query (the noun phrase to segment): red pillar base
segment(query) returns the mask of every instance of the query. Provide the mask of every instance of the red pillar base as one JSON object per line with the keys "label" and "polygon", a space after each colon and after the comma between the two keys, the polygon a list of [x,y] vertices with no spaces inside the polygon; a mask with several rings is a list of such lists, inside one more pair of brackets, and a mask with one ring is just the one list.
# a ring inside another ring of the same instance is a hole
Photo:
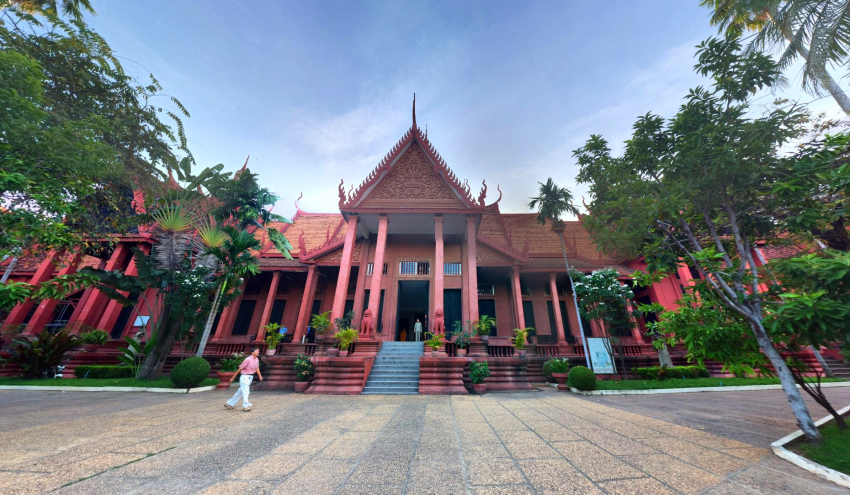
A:
{"label": "red pillar base", "polygon": [[464,386],[463,378],[464,378],[463,372],[467,362],[467,358],[445,358],[421,357],[420,363],[419,394],[441,395],[458,394],[464,395],[469,393]]}
{"label": "red pillar base", "polygon": [[360,339],[354,343],[354,351],[355,357],[376,357],[381,347],[382,341],[368,338]]}
{"label": "red pillar base", "polygon": [[264,356],[263,361],[267,365],[263,375],[264,380],[255,385],[256,390],[293,390],[296,379],[296,374],[294,368],[295,356]]}
{"label": "red pillar base", "polygon": [[312,394],[357,395],[361,394],[365,385],[366,373],[366,363],[367,359],[354,357],[342,358],[314,357],[310,359],[314,365],[315,374],[311,386],[305,393]]}
{"label": "red pillar base", "polygon": [[505,391],[534,390],[534,387],[529,383],[527,369],[529,358],[520,358],[512,357],[510,358],[490,358],[488,361],[490,371],[490,375],[485,381],[487,385],[487,391]]}

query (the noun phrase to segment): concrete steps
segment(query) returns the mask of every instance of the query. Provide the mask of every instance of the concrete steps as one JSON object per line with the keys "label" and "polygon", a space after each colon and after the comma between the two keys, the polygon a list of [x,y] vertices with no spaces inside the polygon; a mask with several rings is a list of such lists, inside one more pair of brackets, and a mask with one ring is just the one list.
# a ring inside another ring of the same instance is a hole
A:
{"label": "concrete steps", "polygon": [[833,358],[823,357],[836,377],[839,378],[850,379],[850,364],[845,363],[842,361]]}
{"label": "concrete steps", "polygon": [[423,346],[421,342],[386,342],[382,345],[373,365],[366,384],[363,390],[363,394],[370,395],[395,395],[418,394],[419,386],[419,359],[423,354]]}

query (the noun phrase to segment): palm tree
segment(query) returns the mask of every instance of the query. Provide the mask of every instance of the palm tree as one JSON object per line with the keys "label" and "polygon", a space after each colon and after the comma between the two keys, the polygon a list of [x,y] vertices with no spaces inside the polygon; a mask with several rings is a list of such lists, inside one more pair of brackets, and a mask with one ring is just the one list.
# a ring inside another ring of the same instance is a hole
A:
{"label": "palm tree", "polygon": [[[202,229],[207,234],[216,231],[215,235],[201,235],[208,239],[212,238],[217,245],[210,245],[204,254],[215,258],[223,268],[223,272],[219,277],[220,283],[215,296],[211,310],[207,318],[206,323],[196,355],[202,357],[216,315],[223,295],[227,293],[228,285],[234,281],[261,272],[255,253],[261,248],[260,242],[253,233],[229,226]],[[225,238],[219,243],[217,231],[225,234]]]}
{"label": "palm tree", "polygon": [[780,59],[780,66],[784,68],[799,57],[805,60],[802,83],[805,90],[821,95],[824,88],[833,97],[845,113],[850,114],[850,99],[827,71],[827,65],[844,66],[850,58],[848,43],[850,39],[850,0],[702,0],[700,4],[714,10],[711,20],[712,25],[718,25],[720,30],[737,37],[748,31],[757,32],[750,44],[750,49],[769,49],[781,44],[786,44]]}
{"label": "palm tree", "polygon": [[565,214],[579,215],[579,211],[573,203],[573,195],[568,189],[557,186],[550,176],[545,184],[540,183],[539,195],[530,199],[529,208],[538,210],[537,223],[545,226],[547,222],[551,222],[553,231],[557,234],[562,250],[566,271],[572,288],[572,295],[578,320],[579,329],[588,365],[590,364],[590,357],[588,352],[576,294],[567,257],[562,234],[564,229],[564,222],[560,217]]}

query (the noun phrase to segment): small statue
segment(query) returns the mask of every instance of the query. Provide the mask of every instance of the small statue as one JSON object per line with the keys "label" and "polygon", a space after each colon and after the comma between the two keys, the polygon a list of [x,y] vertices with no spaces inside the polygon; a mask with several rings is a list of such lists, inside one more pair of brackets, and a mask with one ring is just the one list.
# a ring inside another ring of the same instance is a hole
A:
{"label": "small statue", "polygon": [[433,321],[433,334],[441,334],[445,333],[445,321],[444,314],[442,309],[436,309]]}
{"label": "small statue", "polygon": [[366,309],[362,318],[361,323],[360,330],[360,334],[365,335],[371,335],[372,331],[372,314],[371,309]]}

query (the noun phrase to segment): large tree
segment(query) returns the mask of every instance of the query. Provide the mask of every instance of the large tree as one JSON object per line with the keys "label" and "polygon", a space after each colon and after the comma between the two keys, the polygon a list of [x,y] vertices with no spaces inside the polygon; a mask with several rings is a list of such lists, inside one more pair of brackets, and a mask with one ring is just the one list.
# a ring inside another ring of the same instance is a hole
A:
{"label": "large tree", "polygon": [[846,114],[850,114],[850,98],[828,72],[829,67],[842,69],[845,73],[850,54],[850,0],[702,0],[701,5],[714,9],[711,19],[712,24],[729,34],[740,36],[749,31],[756,33],[750,41],[750,47],[758,51],[781,46],[780,65],[783,69],[801,57],[804,62],[802,84],[805,89],[819,95],[825,91],[832,96]]}
{"label": "large tree", "polygon": [[762,284],[767,282],[756,252],[758,240],[777,240],[787,230],[766,205],[772,189],[771,171],[788,167],[792,158],[780,152],[781,147],[804,132],[806,115],[795,107],[774,110],[754,117],[749,101],[756,90],[775,84],[781,68],[769,57],[757,52],[742,53],[740,43],[733,37],[704,41],[698,48],[697,72],[713,79],[712,87],[691,89],[678,113],[668,121],[651,113],[639,118],[620,158],[612,156],[605,140],[596,135],[574,153],[580,165],[579,182],[590,184],[591,201],[585,223],[602,249],[630,256],[645,255],[651,267],[672,271],[682,260],[695,267],[723,305],[743,317],[759,346],[778,375],[796,420],[808,439],[816,441],[821,437],[797,388],[790,369],[771,338],[765,320],[766,296]]}

